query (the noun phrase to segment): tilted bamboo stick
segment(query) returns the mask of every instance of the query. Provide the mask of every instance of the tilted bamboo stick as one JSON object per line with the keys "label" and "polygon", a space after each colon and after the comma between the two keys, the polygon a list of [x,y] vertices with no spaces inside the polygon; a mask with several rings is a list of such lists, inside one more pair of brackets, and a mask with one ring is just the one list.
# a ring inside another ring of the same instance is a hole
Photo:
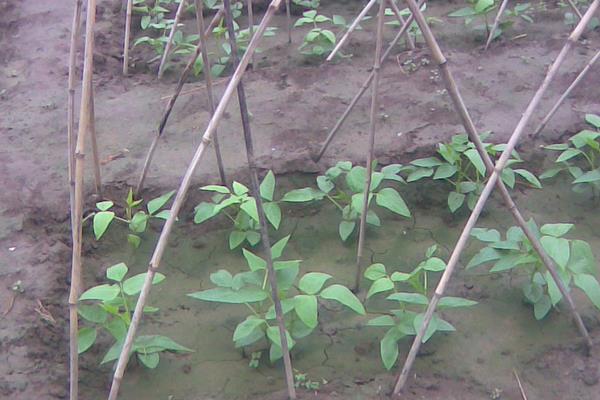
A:
{"label": "tilted bamboo stick", "polygon": [[89,119],[90,117],[89,126],[91,143],[93,164],[94,179],[95,187],[95,191],[98,196],[102,196],[102,187],[100,165],[100,159],[98,146],[97,141],[96,129],[95,120],[95,111],[94,90],[92,85],[91,92]]}
{"label": "tilted bamboo stick", "polygon": [[291,9],[290,0],[285,0],[286,14],[287,23],[288,43],[292,44],[292,26],[291,13]]}
{"label": "tilted bamboo stick", "polygon": [[[317,162],[321,159],[335,135],[341,127],[371,83],[373,79],[374,73],[372,71],[367,78],[359,90],[329,133],[316,156],[314,157],[314,161]],[[382,64],[390,54],[394,47],[400,39],[407,31],[414,19],[414,15],[410,15],[402,27],[388,46],[381,59]],[[425,3],[425,0],[419,0],[419,8]]]}
{"label": "tilted bamboo stick", "polygon": [[[543,96],[569,51],[579,38],[598,6],[600,0],[594,0],[579,23],[569,37],[566,43],[554,62],[550,67],[543,81],[519,121],[498,161],[483,190],[461,234],[451,255],[446,268],[427,307],[421,328],[418,331],[401,372],[398,377],[392,394],[399,396],[405,384],[420,347],[422,340],[432,318],[436,307],[444,292],[451,276],[468,241],[471,230],[475,225],[494,187],[499,179],[499,175],[504,168],[514,149]],[[426,30],[426,23],[414,0],[407,0],[408,5],[416,16],[417,21],[422,31]]]}
{"label": "tilted bamboo stick", "polygon": [[[253,40],[252,39],[254,35],[254,22],[253,9],[253,5],[252,0],[247,0],[247,5],[249,33],[249,40]],[[255,67],[255,59],[254,54],[251,60],[251,68],[254,69]]]}
{"label": "tilted bamboo stick", "polygon": [[123,56],[123,75],[127,75],[128,73],[129,52],[129,48],[131,28],[132,9],[133,5],[133,0],[127,0],[126,18],[125,25],[124,45]]}
{"label": "tilted bamboo stick", "polygon": [[75,98],[76,66],[77,44],[80,31],[80,25],[82,4],[82,0],[75,0],[73,20],[71,30],[68,75],[68,99],[67,122],[67,135],[68,157],[68,175],[70,190],[70,195],[71,213],[73,216],[74,196],[74,174],[75,162],[74,157],[75,147],[75,106],[74,108]]}
{"label": "tilted bamboo stick", "polygon": [[[406,24],[406,22],[402,16],[401,11],[393,0],[389,2],[392,10],[396,16],[396,17],[402,26]],[[415,44],[408,30],[406,30],[404,34],[405,35],[405,39],[410,50],[414,50],[415,48]]]}
{"label": "tilted bamboo stick", "polygon": [[567,0],[567,2],[568,4],[578,17],[581,20],[583,17],[580,11],[577,7],[573,1],[574,0]]}
{"label": "tilted bamboo stick", "polygon": [[207,127],[200,143],[185,173],[173,203],[169,217],[164,225],[148,267],[148,272],[138,299],[134,312],[114,374],[110,393],[109,400],[116,400],[125,369],[128,361],[137,330],[143,314],[143,309],[147,301],[154,277],[159,267],[170,234],[191,183],[192,176],[204,154],[213,134],[221,120],[234,92],[246,69],[251,57],[259,43],[268,24],[283,0],[272,0],[258,27],[254,37],[249,44],[224,93]]}
{"label": "tilted bamboo stick", "polygon": [[177,28],[185,7],[186,0],[181,0],[177,9],[173,25],[171,30],[159,65],[158,74],[158,79],[161,79],[164,73],[164,69],[166,65],[167,60],[173,44],[174,36],[177,30]]}
{"label": "tilted bamboo stick", "polygon": [[[380,77],[382,43],[383,39],[383,25],[385,5],[386,1],[381,0],[377,18],[377,24],[376,43],[373,68],[373,80],[370,115],[368,150],[366,162],[366,171],[364,191],[362,208],[360,216],[359,233],[356,263],[355,291],[359,291],[362,272],[362,266],[364,246],[366,231],[366,219],[369,206],[370,189],[372,178],[372,171],[374,155],[374,149],[376,129],[376,117],[378,109],[378,93]],[[393,0],[389,1],[393,4]]]}
{"label": "tilted bamboo stick", "polygon": [[[283,312],[279,296],[277,279],[273,264],[272,255],[267,223],[264,211],[258,178],[258,172],[255,157],[249,115],[244,86],[241,79],[237,86],[237,92],[248,164],[251,180],[251,193],[255,200],[259,222],[261,239],[261,243],[266,261],[267,273],[271,289],[271,295],[273,302],[281,340],[281,344],[288,395],[289,399],[295,399],[296,395],[294,383],[294,374],[291,362]],[[229,36],[229,43],[231,47],[232,60],[234,68],[237,66],[238,62],[237,46],[230,4],[230,0],[224,0],[225,19]]]}
{"label": "tilted bamboo stick", "polygon": [[70,324],[69,329],[70,349],[70,400],[77,400],[78,394],[78,301],[81,285],[82,255],[82,228],[83,206],[83,169],[84,165],[86,136],[89,131],[91,120],[89,116],[92,92],[94,33],[96,6],[95,0],[88,0],[87,6],[84,63],[78,132],[75,154],[73,191],[74,195],[74,204],[71,217],[72,233],[72,256],[71,283],[69,297],[69,312]]}
{"label": "tilted bamboo stick", "polygon": [[[199,42],[194,54],[190,58],[180,77],[173,96],[169,100],[162,115],[157,132],[152,142],[149,150],[146,156],[140,177],[136,189],[136,193],[141,193],[152,159],[160,138],[162,135],[169,117],[177,99],[188,77],[192,70],[197,58],[199,57],[202,47]],[[211,32],[214,27],[218,24],[223,15],[223,9],[221,8],[217,14],[213,18],[209,26],[205,31],[205,35]],[[217,161],[221,158],[218,156]],[[215,150],[219,150],[216,146]]]}
{"label": "tilted bamboo stick", "polygon": [[333,58],[349,38],[351,34],[356,28],[369,11],[375,4],[378,0],[370,0],[355,19],[349,27],[345,34],[341,37],[332,51],[326,59],[326,61],[331,61]]}
{"label": "tilted bamboo stick", "polygon": [[[197,28],[200,38],[200,45],[202,52],[203,68],[209,107],[211,116],[214,114],[215,108],[214,97],[212,88],[211,65],[208,53],[208,47],[205,28],[204,26],[203,5],[203,0],[195,0]],[[220,178],[222,184],[229,187],[225,172],[217,131],[215,130],[213,137],[213,144]]]}
{"label": "tilted bamboo stick", "polygon": [[571,84],[563,93],[559,99],[548,113],[534,132],[531,136],[535,137],[542,131],[558,109],[569,95],[572,91],[586,75],[593,65],[600,57],[600,51],[598,51],[589,61],[582,70],[576,78]]}
{"label": "tilted bamboo stick", "polygon": [[508,3],[508,0],[502,0],[502,2],[499,9],[497,13],[492,27],[490,31],[489,32],[484,51],[485,50],[487,50],[495,34],[495,32],[498,27],[501,18]]}

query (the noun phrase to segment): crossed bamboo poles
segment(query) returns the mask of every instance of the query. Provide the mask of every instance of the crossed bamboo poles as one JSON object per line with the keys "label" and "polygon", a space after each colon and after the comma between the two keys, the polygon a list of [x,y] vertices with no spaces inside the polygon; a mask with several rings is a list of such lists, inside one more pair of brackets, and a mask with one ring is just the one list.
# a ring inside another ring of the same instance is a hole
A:
{"label": "crossed bamboo poles", "polygon": [[[380,57],[381,47],[381,15],[385,1],[381,2],[378,22],[376,51],[373,71],[355,98],[359,98],[373,80],[377,82],[380,65],[389,54],[391,48],[404,33],[414,18],[419,26],[437,64],[453,102],[466,130],[484,161],[490,177],[459,239],[427,310],[424,322],[416,337],[406,362],[396,382],[394,394],[399,394],[404,386],[428,325],[468,239],[469,233],[474,226],[494,186],[498,186],[505,203],[543,261],[566,300],[577,325],[589,349],[591,341],[572,300],[558,276],[553,262],[529,229],[502,181],[498,178],[512,150],[517,143],[541,98],[568,52],[576,42],[598,6],[600,0],[594,0],[569,38],[522,117],[496,165],[492,161],[485,151],[443,55],[419,8],[423,0],[417,5],[414,0],[406,0],[412,13],[384,54]],[[93,72],[93,34],[95,15],[95,0],[88,0],[87,13],[85,54],[79,127],[74,150],[74,85],[75,55],[82,0],[76,0],[71,39],[71,51],[69,59],[69,90],[68,127],[69,171],[73,240],[72,284],[69,298],[70,318],[70,389],[71,399],[77,399],[78,392],[77,323],[77,301],[81,283],[81,263],[84,149],[87,133],[91,136],[96,187],[100,190],[98,155],[95,139],[92,78]],[[109,399],[116,399],[124,371],[154,275],[159,267],[169,234],[189,188],[192,176],[213,136],[234,91],[238,91],[248,159],[251,172],[253,192],[257,192],[258,182],[243,86],[239,84],[270,19],[283,0],[273,0],[232,77],[213,115],[184,177],[174,202],[170,217],[164,226],[148,268],[148,273],[142,289],[114,376]],[[294,399],[293,379],[285,335],[281,334],[288,395]],[[268,263],[269,277],[280,333],[285,331],[277,294],[276,282]],[[258,212],[262,214],[261,232],[268,262],[269,250],[263,206],[257,202]],[[570,87],[569,91],[579,82],[599,56],[600,51],[588,63]],[[375,126],[372,110],[370,135],[374,142]],[[372,109],[377,100],[377,84],[373,87]],[[198,17],[202,16],[202,9],[197,7]],[[368,154],[372,160],[372,145]],[[228,19],[231,15],[222,10]],[[229,0],[224,4],[229,10]],[[198,22],[200,29],[202,23],[200,18]]]}

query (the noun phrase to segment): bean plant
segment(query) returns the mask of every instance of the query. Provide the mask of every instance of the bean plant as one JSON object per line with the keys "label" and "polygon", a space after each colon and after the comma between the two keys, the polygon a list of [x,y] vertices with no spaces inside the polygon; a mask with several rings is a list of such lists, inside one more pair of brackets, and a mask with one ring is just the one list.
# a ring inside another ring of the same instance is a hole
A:
{"label": "bean plant", "polygon": [[[449,209],[453,213],[460,209],[465,203],[472,210],[487,180],[485,165],[474,144],[469,140],[467,135],[462,134],[453,136],[450,143],[438,144],[437,156],[418,159],[411,162],[403,171],[408,172],[406,182],[412,182],[427,178],[448,182],[452,188],[447,199]],[[541,188],[541,183],[534,174],[523,168],[514,169],[510,166],[524,162],[518,153],[514,150],[501,175],[501,180],[510,188],[514,188],[518,178],[525,184],[537,188]],[[493,160],[505,149],[506,144],[498,144],[484,143],[484,148]],[[481,133],[481,139],[485,140],[490,133]]]}
{"label": "bean plant", "polygon": [[[265,260],[245,248],[243,252],[249,271],[233,274],[226,270],[220,270],[210,275],[210,280],[216,287],[189,294],[193,298],[203,301],[244,305],[251,311],[247,318],[238,324],[233,334],[233,341],[237,349],[253,345],[269,349],[269,358],[272,363],[282,357],[281,341],[269,285]],[[299,278],[301,260],[281,260],[282,254],[291,236],[286,236],[273,245],[271,249],[281,303],[285,319],[287,341],[290,349],[294,348],[297,340],[304,338],[314,331],[319,323],[319,305],[324,302],[333,301],[341,304],[361,315],[365,314],[364,307],[355,295],[345,286],[338,284],[326,285],[333,276],[319,272],[308,272]],[[249,365],[257,366],[261,351],[254,351]]]}
{"label": "bean plant", "polygon": [[[233,228],[229,236],[229,249],[234,249],[246,242],[251,246],[257,245],[260,241],[258,213],[255,200],[249,193],[249,189],[244,185],[238,182],[233,182],[231,191],[227,186],[213,185],[202,186],[202,190],[214,193],[211,202],[200,202],[195,209],[194,223],[200,224],[220,214],[225,216],[233,223]],[[291,200],[287,193],[281,200],[274,200],[276,181],[273,172],[269,170],[260,185],[260,193],[266,218],[270,224],[275,230],[279,229],[282,218],[282,213],[279,203]],[[291,198],[293,202],[302,202]]]}
{"label": "bean plant", "polygon": [[[367,326],[384,327],[388,329],[380,341],[380,354],[384,367],[389,370],[394,366],[398,357],[398,341],[407,336],[415,336],[422,326],[426,308],[429,303],[429,292],[432,275],[444,271],[447,264],[440,258],[435,256],[437,245],[433,245],[427,249],[424,260],[419,263],[410,273],[388,271],[384,264],[378,263],[373,264],[365,270],[364,276],[372,282],[367,294],[367,299],[378,297],[385,294],[391,305],[379,314],[383,314],[368,321]],[[455,327],[442,318],[439,313],[434,313],[433,317],[423,338],[423,343],[429,340],[434,333],[455,331]],[[465,307],[478,304],[474,301],[458,297],[447,296],[441,298],[438,304],[438,309]]]}
{"label": "bean plant", "polygon": [[85,218],[93,217],[93,229],[96,240],[100,240],[104,235],[111,224],[114,220],[127,224],[130,232],[127,236],[128,242],[135,248],[139,247],[141,240],[140,234],[146,231],[148,224],[151,219],[167,220],[171,211],[162,209],[176,192],[171,191],[149,201],[146,207],[147,211],[141,210],[136,210],[142,204],[143,199],[134,199],[133,191],[130,189],[125,200],[124,213],[122,217],[117,216],[113,209],[115,204],[111,201],[104,201],[96,203],[97,210]]}
{"label": "bean plant", "polygon": [[[497,229],[476,228],[472,230],[471,235],[486,245],[472,258],[466,269],[470,269],[483,265],[493,264],[490,273],[506,273],[514,270],[522,273],[525,277],[522,288],[525,300],[533,306],[534,315],[537,320],[543,319],[562,299],[562,295],[550,274],[520,227],[512,226],[506,232],[504,240]],[[532,218],[528,222],[528,226],[540,241],[544,249],[556,264],[558,274],[565,287],[569,288],[573,285],[582,290],[597,308],[600,308],[600,285],[596,279],[597,271],[597,265],[590,245],[582,240],[574,240],[563,237],[573,229],[573,224],[567,223],[544,224],[540,229]]]}
{"label": "bean plant", "polygon": [[574,191],[579,193],[591,191],[595,198],[600,196],[600,116],[593,114],[587,114],[584,119],[594,129],[585,129],[572,136],[567,143],[553,144],[548,146],[544,146],[545,149],[555,151],[561,151],[555,162],[558,166],[549,169],[540,175],[541,180],[551,178],[562,172],[568,172],[574,179],[572,182]]}
{"label": "bean plant", "polygon": [[[97,340],[99,331],[105,331],[113,338],[114,342],[104,356],[101,362],[103,364],[114,361],[119,357],[131,320],[133,309],[146,277],[146,272],[127,278],[128,268],[123,262],[107,268],[106,277],[111,283],[102,284],[91,288],[82,293],[79,299],[78,313],[86,323],[78,332],[78,350],[80,354],[85,352],[91,348]],[[141,364],[148,368],[153,369],[158,365],[161,352],[191,352],[192,350],[179,344],[167,337],[159,335],[141,335],[136,338],[133,345],[133,350]],[[152,284],[158,284],[165,279],[164,275],[156,272]],[[160,310],[156,307],[146,306],[143,313],[154,313]]]}
{"label": "bean plant", "polygon": [[313,9],[304,12],[302,17],[295,22],[294,27],[300,27],[306,25],[312,25],[312,29],[305,35],[303,42],[299,49],[302,54],[319,57],[325,56],[335,47],[336,41],[336,35],[330,30],[322,27],[325,23],[329,23],[335,26],[346,26],[346,22],[344,18],[338,15],[334,15],[333,18],[318,14],[317,10]]}

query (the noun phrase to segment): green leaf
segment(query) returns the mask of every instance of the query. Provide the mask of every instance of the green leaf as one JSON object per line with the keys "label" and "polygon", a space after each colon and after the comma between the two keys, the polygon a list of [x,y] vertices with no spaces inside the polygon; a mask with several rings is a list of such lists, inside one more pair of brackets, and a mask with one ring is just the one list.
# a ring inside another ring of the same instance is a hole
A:
{"label": "green leaf", "polygon": [[[284,315],[288,313],[293,310],[294,310],[294,300],[293,298],[290,298],[286,299],[282,299],[281,302],[282,312]],[[273,320],[276,319],[275,308],[274,310],[274,305],[271,305],[267,311],[266,315],[265,313],[265,318],[269,320]]]}
{"label": "green leaf", "polygon": [[227,187],[218,185],[208,185],[200,188],[201,190],[217,192],[217,193],[226,194],[230,194],[230,190]]}
{"label": "green leaf", "polygon": [[366,168],[361,166],[355,166],[347,173],[346,178],[346,183],[352,192],[356,193],[360,193],[364,191],[364,189],[366,182]]}
{"label": "green leaf", "polygon": [[103,327],[119,342],[122,342],[125,338],[127,334],[128,328],[127,324],[125,322],[122,318],[114,318],[108,323]]}
{"label": "green leaf", "polygon": [[103,308],[95,304],[91,305],[80,304],[78,307],[78,314],[87,321],[92,322],[98,324],[102,324],[107,320],[108,314]]}
{"label": "green leaf", "polygon": [[495,273],[500,272],[514,268],[520,265],[534,263],[538,260],[535,256],[527,254],[517,254],[509,254],[502,257],[499,261],[495,263],[493,268],[489,271]]}
{"label": "green leaf", "polygon": [[378,279],[373,282],[367,294],[367,299],[376,294],[394,289],[394,282],[390,278],[386,276]]}
{"label": "green leaf", "polygon": [[235,195],[240,196],[241,196],[248,193],[249,191],[249,189],[244,185],[236,181],[234,181],[232,185],[233,191]]}
{"label": "green leaf", "polygon": [[382,188],[376,195],[376,201],[377,205],[381,206],[395,213],[405,217],[410,218],[411,214],[406,204],[403,199],[400,195],[395,189],[391,188]]}
{"label": "green leaf", "polygon": [[453,213],[460,208],[463,204],[466,196],[464,194],[453,191],[449,193],[447,202],[450,210]]}
{"label": "green leaf", "polygon": [[576,274],[586,273],[594,275],[596,274],[596,263],[594,255],[590,245],[586,242],[581,240],[573,240],[571,243],[571,257],[568,266],[569,270]]}
{"label": "green leaf", "polygon": [[[147,273],[141,273],[129,278],[123,282],[123,290],[126,294],[130,296],[138,294],[142,289]],[[161,282],[165,279],[165,275],[157,272],[153,277],[152,286]]]}
{"label": "green leaf", "polygon": [[400,272],[393,272],[391,276],[391,280],[395,282],[405,282],[409,280],[414,276],[411,274]]}
{"label": "green leaf", "polygon": [[580,176],[572,182],[573,184],[582,183],[586,183],[600,181],[600,168],[593,170],[587,172]]}
{"label": "green leaf", "polygon": [[367,223],[368,224],[379,227],[381,224],[381,222],[377,214],[372,210],[368,210],[367,213],[366,221]]}
{"label": "green leaf", "polygon": [[260,185],[260,194],[262,198],[270,202],[273,201],[274,192],[275,188],[275,177],[272,171],[269,170]]}
{"label": "green leaf", "polygon": [[216,209],[216,205],[212,203],[202,202],[195,207],[194,223],[199,224],[213,217],[218,214],[218,210]]}
{"label": "green leaf", "polygon": [[383,316],[379,316],[372,319],[367,322],[367,326],[375,326],[379,327],[388,326],[392,326],[396,325],[394,320],[391,316],[387,315],[381,315]]}
{"label": "green leaf", "polygon": [[548,313],[551,309],[552,306],[550,297],[549,296],[544,294],[535,304],[534,302],[534,315],[537,320],[540,320],[544,318]]}
{"label": "green leaf", "polygon": [[515,169],[514,172],[520,176],[528,182],[533,186],[541,189],[542,187],[541,183],[536,176],[532,173],[524,169]]}
{"label": "green leaf", "polygon": [[246,239],[248,243],[252,246],[254,246],[260,242],[261,238],[260,234],[258,232],[254,231],[246,231]]}
{"label": "green leaf", "polygon": [[507,167],[502,170],[501,177],[502,181],[509,187],[512,189],[515,185],[516,181],[516,177],[514,171],[510,168]]}
{"label": "green leaf", "polygon": [[569,240],[562,238],[558,238],[551,236],[542,236],[540,240],[542,245],[550,257],[563,269],[565,268],[569,260],[570,256],[570,251]]}
{"label": "green leaf", "polygon": [[323,29],[321,32],[321,33],[331,44],[335,44],[336,42],[336,38],[334,33],[329,30]]}
{"label": "green leaf", "polygon": [[242,203],[241,202],[240,208],[254,220],[254,221],[259,222],[259,220],[256,202],[254,198],[250,197],[247,200]]}
{"label": "green leaf", "polygon": [[598,282],[594,276],[589,274],[574,274],[574,284],[584,292],[596,307],[600,309],[600,286]]}
{"label": "green leaf", "polygon": [[589,130],[583,130],[570,138],[570,140],[576,148],[581,148],[587,145],[596,140],[600,136],[600,132],[593,131]]}
{"label": "green leaf", "polygon": [[275,271],[282,270],[292,268],[299,268],[299,267],[301,260],[289,260],[285,261],[276,261],[273,263],[274,269]]}
{"label": "green leaf", "polygon": [[320,295],[323,299],[334,300],[348,307],[357,313],[361,315],[365,315],[365,310],[363,306],[356,296],[346,287],[338,284],[335,284],[328,287],[321,292]]}
{"label": "green leaf", "polygon": [[469,7],[465,7],[448,14],[449,17],[457,17],[462,18],[470,16],[476,15],[476,13],[473,8]]}
{"label": "green leaf", "polygon": [[448,164],[444,164],[440,166],[439,166],[436,171],[433,177],[433,179],[444,179],[452,177],[458,170],[457,169],[454,165]]}
{"label": "green leaf", "polygon": [[266,269],[266,261],[249,251],[245,249],[243,249],[243,254],[246,260],[251,271],[263,270]]}
{"label": "green leaf", "polygon": [[448,297],[442,297],[438,303],[438,308],[449,308],[466,307],[475,305],[478,302],[464,298],[447,296]]}
{"label": "green leaf", "polygon": [[497,242],[501,240],[501,236],[498,230],[494,229],[482,228],[473,228],[471,231],[471,236],[472,236],[483,242]]}
{"label": "green leaf", "polygon": [[210,279],[216,286],[230,288],[233,286],[233,278],[230,272],[221,268],[220,270],[210,274]]}
{"label": "green leaf", "polygon": [[417,168],[408,175],[406,180],[407,182],[411,182],[419,180],[423,178],[432,176],[434,172],[434,168]]}
{"label": "green leaf", "polygon": [[371,265],[366,269],[364,273],[364,277],[372,281],[375,281],[379,279],[387,276],[386,268],[385,268],[384,264],[380,263],[376,263]]}
{"label": "green leaf", "polygon": [[554,167],[556,168],[552,168],[545,171],[540,175],[540,179],[547,179],[551,178],[555,176],[559,173],[565,169],[562,167]]}
{"label": "green leaf", "polygon": [[342,241],[346,241],[355,229],[356,223],[355,221],[350,221],[342,220],[339,225],[339,234],[342,240]]}
{"label": "green leaf", "polygon": [[145,354],[141,352],[136,352],[137,356],[140,362],[147,368],[151,369],[155,369],[158,365],[160,360],[160,356],[158,352],[154,353]]}
{"label": "green leaf", "polygon": [[402,292],[398,292],[392,294],[387,297],[387,301],[388,300],[396,301],[410,304],[423,305],[427,305],[429,301],[425,295],[418,293]]}
{"label": "green leaf", "polygon": [[288,235],[281,239],[271,246],[271,249],[272,259],[276,259],[280,258],[291,236],[292,235]]}
{"label": "green leaf", "polygon": [[519,250],[520,248],[518,243],[510,240],[506,240],[504,241],[500,241],[489,244],[489,247],[502,250]]}
{"label": "green leaf", "polygon": [[224,288],[219,287],[188,294],[191,297],[200,300],[212,302],[216,302],[234,304],[238,304],[258,302],[266,300],[269,296],[267,292],[262,290],[259,288],[243,288],[237,291],[229,288]]}
{"label": "green leaf", "polygon": [[427,271],[434,272],[438,272],[443,271],[446,267],[446,263],[441,259],[437,257],[430,257],[419,265],[419,266]]}
{"label": "green leaf", "polygon": [[315,328],[318,323],[318,307],[317,298],[313,295],[296,295],[294,298],[294,305],[296,313],[302,322],[311,328]]}
{"label": "green leaf", "polygon": [[145,232],[149,218],[149,217],[146,213],[142,211],[138,211],[133,217],[130,222],[129,225],[130,230],[136,233],[141,233]]}
{"label": "green leaf", "polygon": [[82,293],[79,299],[80,301],[87,300],[97,300],[101,301],[106,302],[110,301],[114,299],[119,295],[120,291],[119,286],[117,285],[102,284],[91,288],[86,291]]}
{"label": "green leaf", "polygon": [[[477,170],[478,172],[481,176],[485,176],[486,174],[486,170],[485,165],[479,154],[476,149],[467,149],[463,154],[467,157]],[[493,0],[489,0],[492,1],[493,4]]]}
{"label": "green leaf", "polygon": [[543,286],[536,282],[528,282],[523,287],[523,291],[525,298],[533,304],[534,304],[540,300],[544,293]]}
{"label": "green leaf", "polygon": [[229,238],[229,248],[232,250],[236,248],[245,240],[246,236],[246,232],[234,230],[230,233]]}
{"label": "green leaf", "polygon": [[430,168],[440,166],[444,163],[437,158],[435,157],[427,157],[429,158],[425,158],[417,159],[415,160],[410,163],[411,164],[418,167],[426,168]]}
{"label": "green leaf", "polygon": [[148,213],[151,215],[155,214],[158,210],[162,208],[171,198],[175,193],[175,191],[170,191],[170,192],[163,194],[163,195],[148,202],[147,207]]}
{"label": "green leaf", "polygon": [[163,351],[182,352],[193,352],[193,350],[179,344],[170,338],[162,335],[141,335],[135,339],[133,347],[134,351],[149,354]]}
{"label": "green leaf", "polygon": [[392,327],[392,328],[388,330],[380,342],[380,356],[385,368],[389,370],[393,367],[398,357],[398,340],[405,336],[405,334],[399,331],[396,327]]}
{"label": "green leaf", "polygon": [[562,237],[572,229],[574,225],[567,223],[558,223],[554,224],[546,224],[541,227],[540,232],[545,235],[556,237]]}
{"label": "green leaf", "polygon": [[583,153],[581,150],[574,148],[568,148],[560,154],[558,158],[557,157],[556,162],[564,162],[569,160]]}
{"label": "green leaf", "polygon": [[[247,317],[244,321],[238,324],[234,332],[233,337],[233,342],[238,342],[249,337],[254,335],[254,334],[262,325],[266,325],[266,321],[264,319],[260,319],[252,315]],[[262,331],[259,330],[261,338],[262,336]]]}
{"label": "green leaf", "polygon": [[103,236],[106,231],[108,227],[115,217],[115,213],[111,211],[102,211],[95,214],[93,220],[93,226],[94,234],[97,241]]}
{"label": "green leaf", "polygon": [[555,144],[544,146],[542,146],[546,149],[556,151],[560,151],[565,150],[569,148],[569,145],[565,143],[558,143],[560,144]]}
{"label": "green leaf", "polygon": [[96,203],[96,207],[101,211],[106,211],[113,207],[114,203],[111,201],[104,201]]}
{"label": "green leaf", "polygon": [[108,268],[106,272],[106,275],[108,279],[118,282],[121,282],[127,273],[128,269],[125,263],[119,263]]}
{"label": "green leaf", "polygon": [[496,250],[490,247],[484,247],[473,257],[467,265],[466,269],[474,268],[475,267],[484,264],[488,262],[497,260],[501,258],[501,254]]}
{"label": "green leaf", "polygon": [[317,294],[321,290],[323,286],[332,276],[328,274],[319,272],[309,272],[300,279],[298,287],[300,291],[306,294],[312,295]]}
{"label": "green leaf", "polygon": [[[266,332],[269,339],[273,344],[280,348],[281,348],[281,337],[280,332],[278,326],[272,326],[267,328]],[[286,329],[285,334],[287,341],[289,351],[295,346],[295,342]]]}
{"label": "green leaf", "polygon": [[494,5],[494,0],[479,0],[475,3],[474,8],[474,10],[478,13],[482,13],[488,9],[493,7]]}
{"label": "green leaf", "polygon": [[330,191],[334,189],[335,185],[328,176],[318,176],[317,179],[317,185],[320,190],[325,193],[329,193]]}
{"label": "green leaf", "polygon": [[291,191],[286,193],[280,201],[287,202],[306,202],[314,200],[318,200],[322,198],[322,196],[318,196],[312,188],[304,188],[300,189],[295,189]]}
{"label": "green leaf", "polygon": [[128,243],[135,248],[139,248],[139,247],[141,243],[141,239],[138,235],[132,234],[128,234],[127,237]]}
{"label": "green leaf", "polygon": [[276,231],[280,225],[282,217],[282,213],[280,208],[278,204],[274,202],[263,202],[263,207],[266,218],[273,227]]}
{"label": "green leaf", "polygon": [[81,354],[88,350],[94,343],[97,336],[97,332],[95,328],[85,327],[78,330],[78,354]]}
{"label": "green leaf", "polygon": [[586,114],[585,117],[585,121],[590,124],[594,126],[596,129],[600,129],[600,116],[595,114]]}

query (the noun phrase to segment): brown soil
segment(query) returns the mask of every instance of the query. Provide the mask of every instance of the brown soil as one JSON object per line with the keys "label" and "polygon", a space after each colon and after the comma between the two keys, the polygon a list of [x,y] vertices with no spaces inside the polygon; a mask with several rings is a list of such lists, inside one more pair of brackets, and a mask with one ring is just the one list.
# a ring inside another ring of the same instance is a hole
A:
{"label": "brown soil", "polygon": [[[50,399],[67,397],[67,303],[70,251],[66,157],[66,94],[68,44],[73,2],[53,0],[22,1],[0,0],[0,171],[0,259],[0,397],[15,399]],[[365,24],[365,31],[356,33],[346,50],[355,56],[329,65],[306,64],[296,50],[303,34],[295,31],[293,46],[287,47],[283,34],[265,44],[258,68],[244,79],[261,166],[278,172],[319,171],[337,159],[363,160],[368,126],[368,98],[362,100],[319,165],[310,161],[310,153],[318,146],[368,74],[373,47],[370,24]],[[562,9],[538,13],[534,25],[519,24],[485,54],[458,20],[434,25],[478,129],[495,131],[494,140],[505,141],[569,32],[562,22]],[[162,82],[156,82],[153,71],[141,66],[143,52],[133,49],[134,75],[126,78],[120,75],[122,17],[120,0],[99,1],[95,78],[97,127],[103,160],[121,154],[102,168],[106,183],[135,182],[166,99],[172,93],[178,72],[170,72]],[[377,158],[382,162],[407,161],[462,129],[426,49],[408,53],[398,47],[383,68],[380,123],[377,140]],[[209,115],[201,82],[188,84],[173,113],[147,182],[153,188],[176,188]],[[600,69],[595,68],[552,120],[542,140],[549,143],[581,126],[583,113],[600,111]],[[539,361],[548,372],[549,385],[558,385],[566,372],[587,385],[597,385],[599,353],[587,359],[571,348],[556,348]],[[481,399],[482,390],[468,380],[458,381],[428,375],[411,384],[408,399]],[[600,44],[598,31],[589,33],[569,57],[541,105],[546,111]],[[224,158],[230,173],[239,173],[245,164],[238,111],[233,104],[219,130]],[[198,183],[214,179],[217,168],[210,153],[197,174]],[[355,15],[361,5],[352,3],[343,6],[327,5],[328,11],[340,7],[347,16]],[[460,5],[432,4],[432,15],[443,15]],[[342,398],[351,388],[324,391],[318,398]],[[368,382],[370,397],[376,398],[381,382]],[[410,73],[401,67],[409,59],[419,67]],[[520,399],[517,391],[503,394],[501,399]],[[540,143],[525,139],[522,147],[529,150]],[[557,388],[557,397],[547,399],[568,399]],[[526,38],[510,40],[520,33],[528,33]],[[279,16],[275,23],[283,28],[284,20]],[[23,292],[12,289],[18,280]],[[534,124],[545,114],[539,111]]]}

